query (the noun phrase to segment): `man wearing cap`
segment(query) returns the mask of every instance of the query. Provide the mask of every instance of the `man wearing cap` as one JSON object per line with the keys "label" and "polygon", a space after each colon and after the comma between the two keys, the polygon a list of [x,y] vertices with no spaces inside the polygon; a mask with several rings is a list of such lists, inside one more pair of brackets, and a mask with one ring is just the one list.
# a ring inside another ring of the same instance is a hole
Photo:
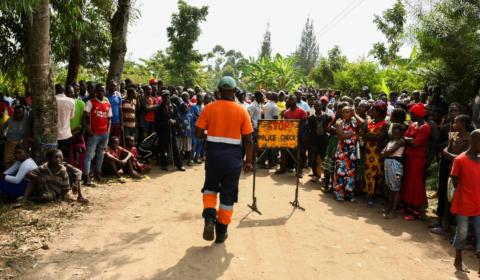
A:
{"label": "man wearing cap", "polygon": [[364,86],[363,89],[363,93],[365,98],[366,96],[367,100],[373,99],[373,97],[371,93],[370,92],[370,88],[369,90],[368,86]]}
{"label": "man wearing cap", "polygon": [[[218,88],[220,95],[218,100],[205,106],[196,124],[195,139],[208,139],[206,148],[208,156],[205,165],[205,182],[202,190],[203,196],[203,216],[205,220],[203,238],[208,241],[212,241],[216,237],[215,243],[223,243],[228,237],[227,230],[232,218],[233,206],[238,200],[238,185],[242,166],[246,175],[252,168],[252,161],[253,149],[252,134],[253,130],[247,110],[234,101],[236,82],[232,77],[226,76],[220,80]],[[242,146],[242,138],[246,154],[246,161],[243,163]],[[220,195],[220,205],[218,210],[216,209],[218,192]]]}
{"label": "man wearing cap", "polygon": [[328,116],[332,117],[333,115],[333,111],[331,110],[327,107],[329,102],[328,98],[326,96],[322,96],[320,99],[320,101],[322,104],[322,111],[328,115]]}
{"label": "man wearing cap", "polygon": [[159,153],[160,163],[163,170],[168,171],[168,162],[166,156],[168,150],[171,144],[172,146],[174,163],[178,170],[185,171],[185,169],[181,160],[177,139],[177,129],[180,122],[179,110],[176,105],[170,102],[170,91],[164,90],[162,93],[162,102],[155,111],[154,120],[154,125],[155,131],[159,139]]}
{"label": "man wearing cap", "polygon": [[250,106],[245,100],[246,96],[246,92],[242,90],[237,90],[235,94],[235,95],[237,99],[236,103],[240,104],[240,105],[246,109]]}

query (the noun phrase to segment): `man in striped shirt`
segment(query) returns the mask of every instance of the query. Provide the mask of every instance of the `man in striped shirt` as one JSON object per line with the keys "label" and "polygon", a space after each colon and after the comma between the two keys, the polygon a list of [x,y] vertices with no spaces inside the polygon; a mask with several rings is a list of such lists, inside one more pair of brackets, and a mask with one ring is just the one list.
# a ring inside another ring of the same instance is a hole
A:
{"label": "man in striped shirt", "polygon": [[[245,108],[235,102],[234,97],[236,82],[232,77],[225,76],[221,79],[218,88],[221,97],[216,101],[205,106],[196,123],[195,138],[200,139],[207,139],[207,157],[205,165],[205,182],[202,190],[204,207],[203,214],[205,224],[203,238],[208,241],[212,241],[215,236],[214,229],[216,232],[216,243],[223,243],[228,236],[227,229],[233,215],[233,205],[238,199],[238,186],[242,165],[245,174],[251,170],[253,150],[252,134],[253,130],[248,112]],[[242,138],[245,146],[247,160],[243,163],[242,146]],[[220,205],[217,212],[217,194],[220,193]]]}
{"label": "man in striped shirt", "polygon": [[125,138],[129,136],[135,137],[135,115],[137,104],[135,104],[136,93],[134,89],[130,87],[127,91],[126,99],[122,100],[122,105],[124,130]]}

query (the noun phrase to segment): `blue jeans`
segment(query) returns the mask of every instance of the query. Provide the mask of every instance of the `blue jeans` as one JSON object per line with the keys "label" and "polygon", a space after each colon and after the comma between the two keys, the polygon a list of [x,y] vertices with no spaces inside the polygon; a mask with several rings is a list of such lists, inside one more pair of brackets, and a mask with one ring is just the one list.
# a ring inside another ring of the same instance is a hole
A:
{"label": "blue jeans", "polygon": [[154,121],[150,122],[148,121],[144,121],[144,124],[142,132],[143,133],[143,137],[145,138],[149,136],[153,133],[154,129]]}
{"label": "blue jeans", "polygon": [[135,138],[135,127],[132,127],[124,126],[124,130],[125,138],[129,136],[131,136]]}
{"label": "blue jeans", "polygon": [[109,132],[104,134],[91,136],[92,137],[88,137],[86,154],[84,162],[84,174],[88,176],[90,172],[91,162],[95,155],[96,157],[95,165],[96,171],[101,171],[103,162],[104,155],[108,144],[109,136]]}
{"label": "blue jeans", "polygon": [[453,246],[457,249],[464,250],[466,246],[466,241],[468,234],[468,226],[470,221],[475,231],[476,237],[476,251],[480,253],[480,215],[474,216],[468,216],[456,215],[457,224],[456,233],[454,240]]}
{"label": "blue jeans", "polygon": [[199,157],[201,151],[202,145],[204,141],[203,139],[200,140],[193,137],[192,140],[192,154],[193,158],[195,156]]}

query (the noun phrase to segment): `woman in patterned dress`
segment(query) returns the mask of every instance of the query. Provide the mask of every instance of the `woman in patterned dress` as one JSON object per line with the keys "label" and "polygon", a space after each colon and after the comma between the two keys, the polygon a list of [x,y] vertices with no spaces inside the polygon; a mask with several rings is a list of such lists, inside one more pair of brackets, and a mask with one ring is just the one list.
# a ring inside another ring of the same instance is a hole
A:
{"label": "woman in patterned dress", "polygon": [[384,172],[383,163],[383,159],[379,156],[384,147],[384,140],[388,132],[388,125],[385,119],[387,112],[387,105],[381,101],[379,101],[373,105],[371,112],[371,120],[368,122],[367,129],[362,137],[366,143],[365,178],[365,191],[368,195],[366,200],[368,208],[374,208],[373,200],[376,191],[380,193],[383,191]]}
{"label": "woman in patterned dress", "polygon": [[364,122],[355,112],[354,108],[346,105],[342,110],[342,119],[337,124],[337,132],[338,142],[335,155],[336,161],[336,169],[334,187],[334,194],[337,202],[343,203],[346,197],[352,202],[355,203],[357,202],[354,197],[355,175],[356,147],[358,137],[356,130],[358,125],[362,126]]}

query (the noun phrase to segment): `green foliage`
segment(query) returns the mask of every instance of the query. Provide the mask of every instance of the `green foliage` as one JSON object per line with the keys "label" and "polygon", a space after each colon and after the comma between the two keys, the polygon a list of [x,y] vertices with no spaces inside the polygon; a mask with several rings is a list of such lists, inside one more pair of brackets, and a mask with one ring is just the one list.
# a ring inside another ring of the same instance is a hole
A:
{"label": "green foliage", "polygon": [[375,62],[367,61],[365,57],[361,57],[354,62],[350,62],[345,64],[345,70],[339,71],[333,73],[335,84],[335,88],[345,93],[346,93],[350,90],[357,92],[361,90],[364,86],[368,86],[370,88],[372,95],[377,95],[380,90],[381,86],[381,82],[382,76],[378,71],[378,64]]}
{"label": "green foliage", "polygon": [[300,43],[296,50],[295,55],[299,60],[296,66],[306,69],[304,75],[308,76],[313,68],[316,66],[319,54],[319,45],[317,41],[316,36],[314,29],[313,22],[308,16],[307,21],[303,30]]}
{"label": "green foliage", "polygon": [[[103,68],[95,69],[88,69],[80,65],[78,73],[77,81],[85,80],[86,81],[91,81],[105,83],[106,79],[105,78],[108,72],[108,68],[104,66]],[[61,66],[58,64],[53,64],[53,68],[54,84],[66,84],[66,82],[68,71],[68,66]]]}
{"label": "green foliage", "polygon": [[[103,64],[108,58],[111,39],[107,23],[100,15],[102,10],[94,5],[95,1],[67,0],[50,0],[50,33],[52,56],[52,63],[64,64],[69,61],[69,50],[72,39],[77,38],[81,39],[80,64],[94,72],[102,71]],[[0,70],[3,74],[4,78],[11,87],[18,89],[22,83],[24,88],[28,88],[29,77],[27,25],[30,17],[23,9],[4,9],[4,6],[0,6],[0,58]],[[25,6],[29,3],[35,4],[41,1],[25,0]],[[82,14],[82,21],[75,20]]]}
{"label": "green foliage", "polygon": [[170,72],[172,79],[174,79],[176,83],[189,87],[193,87],[197,74],[198,66],[202,61],[204,56],[194,49],[194,43],[198,40],[201,30],[199,26],[200,22],[205,21],[208,13],[208,7],[206,6],[199,8],[189,5],[184,1],[178,0],[179,12],[172,15],[171,25],[167,29],[167,35],[171,44],[170,48],[171,48],[170,60],[166,65],[166,69]]}
{"label": "green foliage", "polygon": [[391,62],[397,58],[397,54],[401,46],[402,46],[401,37],[404,31],[404,25],[406,21],[406,11],[404,6],[400,0],[397,0],[394,7],[383,12],[381,17],[376,14],[373,22],[377,25],[377,27],[387,38],[388,43],[390,44],[388,48],[382,43],[375,43],[372,51],[368,55],[372,55],[375,59],[379,60],[381,65],[386,66],[390,65]]}
{"label": "green foliage", "polygon": [[414,27],[416,38],[420,49],[419,58],[424,62],[417,72],[424,77],[431,86],[437,84],[443,87],[442,94],[450,101],[468,101],[474,98],[475,94],[471,89],[471,82],[480,77],[480,37],[477,32],[480,28],[480,0],[445,0],[426,11],[418,12],[418,22]]}
{"label": "green foliage", "polygon": [[267,55],[261,61],[257,61],[253,58],[250,58],[250,63],[244,66],[238,66],[236,67],[242,71],[242,78],[248,90],[253,91],[262,88],[269,90],[282,89],[280,90],[293,89],[297,85],[301,83],[302,80],[306,78],[302,73],[306,69],[293,67],[299,61],[295,57],[285,58],[278,54],[271,61]]}
{"label": "green foliage", "polygon": [[395,69],[390,67],[385,69],[380,72],[381,77],[383,78],[387,86],[391,91],[396,90],[394,91],[400,92],[406,89],[410,93],[414,91],[414,90],[418,90],[422,88],[425,83],[425,79],[423,77],[412,71],[409,71],[405,69]]}
{"label": "green foliage", "polygon": [[271,33],[269,29],[269,23],[267,23],[267,28],[264,35],[264,39],[261,45],[261,48],[259,52],[259,57],[263,57],[262,58],[266,56],[271,57],[272,48],[271,47]]}
{"label": "green foliage", "polygon": [[346,56],[343,56],[339,46],[335,45],[333,49],[328,52],[328,57],[321,57],[316,68],[312,69],[308,78],[313,81],[319,86],[323,88],[335,87],[334,73],[338,71],[343,71],[348,61],[347,60]]}

